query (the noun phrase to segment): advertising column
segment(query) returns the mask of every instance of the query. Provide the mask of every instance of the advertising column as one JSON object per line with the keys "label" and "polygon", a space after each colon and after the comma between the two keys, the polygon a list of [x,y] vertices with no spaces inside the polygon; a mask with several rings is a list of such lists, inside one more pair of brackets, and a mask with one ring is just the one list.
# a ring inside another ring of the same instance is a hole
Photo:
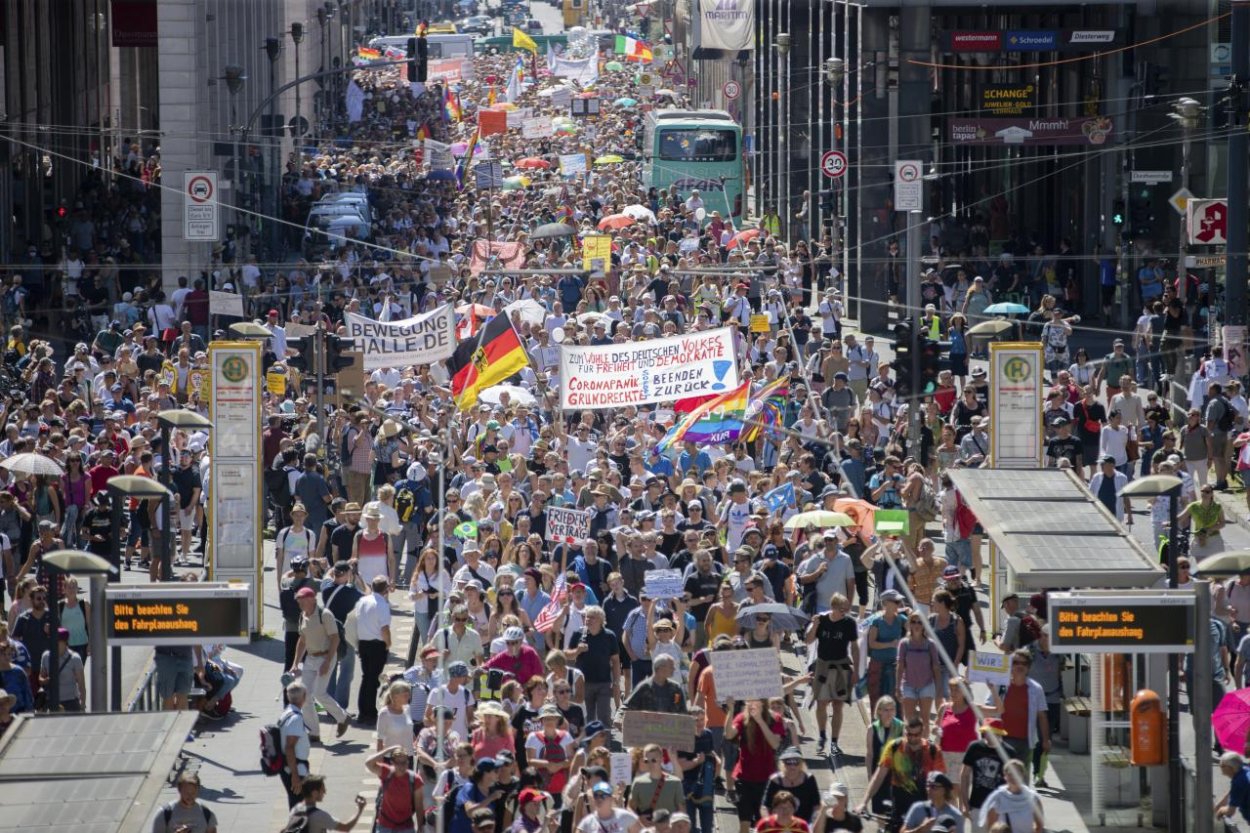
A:
{"label": "advertising column", "polygon": [[261,398],[264,379],[261,373],[261,347],[259,343],[222,342],[210,345],[210,363],[212,370],[211,417],[214,423],[209,489],[211,580],[218,582],[243,581],[252,588],[249,617],[252,633],[259,633],[263,624],[262,543],[261,526],[263,519],[262,495]]}

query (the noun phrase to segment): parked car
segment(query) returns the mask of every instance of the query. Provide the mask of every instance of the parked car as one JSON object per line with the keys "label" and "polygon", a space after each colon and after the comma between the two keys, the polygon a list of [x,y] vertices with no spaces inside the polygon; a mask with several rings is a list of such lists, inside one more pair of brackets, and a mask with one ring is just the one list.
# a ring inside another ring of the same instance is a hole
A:
{"label": "parked car", "polygon": [[494,22],[490,17],[482,15],[476,15],[465,19],[458,24],[460,32],[466,34],[473,34],[479,36],[489,36],[494,34],[495,27]]}

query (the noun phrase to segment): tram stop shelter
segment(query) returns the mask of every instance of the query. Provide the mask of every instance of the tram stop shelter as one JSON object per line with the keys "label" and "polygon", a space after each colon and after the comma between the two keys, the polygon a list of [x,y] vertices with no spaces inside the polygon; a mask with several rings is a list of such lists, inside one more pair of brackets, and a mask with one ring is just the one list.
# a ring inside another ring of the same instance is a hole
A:
{"label": "tram stop shelter", "polygon": [[80,833],[133,833],[149,829],[163,790],[196,719],[195,712],[160,712],[135,713],[19,715],[0,742],[0,831],[35,833],[70,830]]}
{"label": "tram stop shelter", "polygon": [[[959,493],[980,522],[989,543],[986,581],[990,589],[990,619],[996,632],[1001,618],[1001,601],[1008,592],[1019,592],[1023,606],[1032,593],[1068,589],[1141,590],[1160,588],[1167,574],[1156,553],[1132,537],[1130,531],[1090,491],[1074,471],[1053,469],[955,469],[947,470]],[[1108,807],[1140,807],[1142,777],[1130,764],[1127,746],[1128,702],[1139,685],[1153,681],[1155,691],[1162,691],[1163,655],[1142,653],[1072,653],[1071,666],[1064,675],[1064,708],[1061,712],[1061,732],[1067,739],[1071,763],[1083,777],[1075,784],[1067,784],[1073,801],[1090,807],[1089,818],[1106,825]],[[1152,780],[1156,810],[1161,812],[1164,787]]]}

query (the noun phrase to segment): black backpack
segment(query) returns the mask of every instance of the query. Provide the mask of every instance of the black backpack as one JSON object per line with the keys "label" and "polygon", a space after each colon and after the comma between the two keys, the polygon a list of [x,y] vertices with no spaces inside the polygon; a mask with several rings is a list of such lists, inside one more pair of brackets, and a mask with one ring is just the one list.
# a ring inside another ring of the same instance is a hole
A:
{"label": "black backpack", "polygon": [[1216,426],[1217,430],[1227,433],[1233,429],[1235,418],[1235,411],[1226,400],[1221,397],[1218,400],[1221,406],[1220,414],[1216,421]]}
{"label": "black backpack", "polygon": [[285,825],[282,829],[281,833],[307,833],[310,829],[309,813],[306,807],[301,804],[292,810]]}
{"label": "black backpack", "polygon": [[290,485],[289,472],[285,468],[281,469],[271,469],[265,473],[266,486],[269,492],[270,499],[276,507],[285,509],[291,506],[294,498]]}
{"label": "black backpack", "polygon": [[351,448],[350,444],[352,431],[359,431],[353,426],[349,426],[344,431],[340,440],[340,462],[345,465],[351,459]]}
{"label": "black backpack", "polygon": [[[164,824],[167,828],[172,818],[174,810],[174,803],[170,802],[162,806],[162,815]],[[205,825],[209,825],[211,818],[211,813],[207,806],[197,801],[196,803],[200,808],[203,814]]]}

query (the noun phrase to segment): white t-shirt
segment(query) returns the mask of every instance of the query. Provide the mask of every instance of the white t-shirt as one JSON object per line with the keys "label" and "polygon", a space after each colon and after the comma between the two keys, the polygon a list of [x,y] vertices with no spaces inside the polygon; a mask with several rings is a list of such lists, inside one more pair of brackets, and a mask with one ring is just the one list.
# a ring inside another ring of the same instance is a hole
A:
{"label": "white t-shirt", "polygon": [[[525,745],[528,757],[544,759],[545,744],[543,738],[543,732],[535,731],[528,736]],[[560,745],[564,751],[564,760],[571,760],[575,742],[570,733],[564,731],[559,739]]]}
{"label": "white t-shirt", "polygon": [[612,817],[607,819],[603,818],[597,813],[592,813],[586,816],[577,826],[578,833],[626,833],[639,823],[638,817],[629,810],[614,807]]}
{"label": "white t-shirt", "polygon": [[398,745],[411,756],[413,752],[414,743],[413,720],[406,709],[397,714],[392,712],[387,707],[379,710],[376,726],[375,738],[381,741],[381,745],[383,749]]}
{"label": "white t-shirt", "polygon": [[461,686],[459,690],[453,694],[449,692],[446,686],[440,686],[430,692],[426,705],[436,709],[441,706],[452,709],[455,713],[453,728],[461,737],[468,737],[467,709],[475,705],[475,700],[472,693],[467,686]]}

